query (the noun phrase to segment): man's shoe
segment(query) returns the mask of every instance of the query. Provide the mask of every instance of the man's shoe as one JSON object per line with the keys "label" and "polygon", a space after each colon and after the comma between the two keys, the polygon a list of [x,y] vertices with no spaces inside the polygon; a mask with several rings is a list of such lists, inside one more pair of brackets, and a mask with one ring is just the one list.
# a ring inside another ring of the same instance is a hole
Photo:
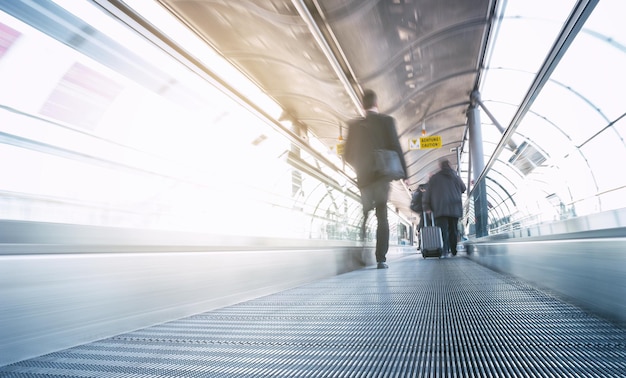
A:
{"label": "man's shoe", "polygon": [[388,265],[384,262],[378,262],[377,265],[377,269],[387,269],[388,267]]}

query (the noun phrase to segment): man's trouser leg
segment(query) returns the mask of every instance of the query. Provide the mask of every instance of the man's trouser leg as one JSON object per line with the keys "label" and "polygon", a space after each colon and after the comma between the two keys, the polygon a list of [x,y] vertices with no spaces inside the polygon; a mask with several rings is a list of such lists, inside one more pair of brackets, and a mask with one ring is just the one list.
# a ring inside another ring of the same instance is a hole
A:
{"label": "man's trouser leg", "polygon": [[424,224],[424,214],[422,211],[422,213],[420,216],[420,221],[418,225],[418,249],[421,249],[421,240],[422,236],[421,234]]}
{"label": "man's trouser leg", "polygon": [[361,226],[361,238],[364,242],[366,239],[366,227],[368,216],[369,211],[363,211],[363,220]]}
{"label": "man's trouser leg", "polygon": [[450,249],[453,255],[457,255],[458,233],[458,218],[453,217],[449,217],[449,223],[448,221],[449,229],[449,237]]}
{"label": "man's trouser leg", "polygon": [[384,204],[376,206],[377,227],[376,238],[376,256],[377,262],[386,262],[386,256],[389,244],[389,225],[388,221],[387,206],[385,202]]}
{"label": "man's trouser leg", "polygon": [[448,217],[442,216],[435,218],[435,222],[438,227],[440,227],[442,233],[443,245],[443,255],[446,255],[449,251],[450,246],[449,241],[449,236]]}

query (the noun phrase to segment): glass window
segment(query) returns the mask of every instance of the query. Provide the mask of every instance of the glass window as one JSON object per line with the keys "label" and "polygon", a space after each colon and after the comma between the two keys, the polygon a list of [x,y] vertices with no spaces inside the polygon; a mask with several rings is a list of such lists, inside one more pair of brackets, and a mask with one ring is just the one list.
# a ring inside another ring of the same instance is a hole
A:
{"label": "glass window", "polygon": [[[515,147],[508,145],[502,150],[487,175],[487,191],[511,196],[513,205],[511,222],[521,218],[524,225],[589,214],[626,207],[626,199],[615,193],[623,193],[626,186],[626,175],[617,173],[615,163],[626,158],[623,118],[626,111],[626,106],[618,94],[626,84],[626,32],[619,18],[626,10],[626,3],[618,0],[599,1],[571,44],[562,50],[562,58],[532,103],[531,107],[520,121],[511,137]],[[482,101],[504,128],[508,127],[534,76],[538,72],[563,25],[573,9],[575,2],[508,1],[502,15],[481,90]],[[492,151],[501,139],[494,131],[484,112],[481,117],[485,142],[485,153]],[[501,209],[488,209],[492,223],[502,215]],[[492,199],[500,196],[488,195]]]}
{"label": "glass window", "polygon": [[[5,13],[0,13],[1,78],[12,85],[0,87],[0,131],[5,135],[0,144],[0,157],[3,162],[16,161],[20,164],[0,164],[0,176],[14,178],[0,183],[0,203],[3,219],[190,231],[223,235],[357,240],[362,217],[357,188],[337,171],[342,161],[335,152],[320,148],[321,143],[312,135],[309,139],[319,155],[295,147],[273,122],[252,111],[206,77],[168,55],[117,22],[112,22],[93,6],[86,3],[58,1],[80,14],[81,19],[48,3],[46,13],[26,2],[16,7],[26,14],[33,12],[42,23],[38,30]],[[56,40],[58,28],[76,28],[89,25],[90,34],[81,46]],[[136,67],[161,75],[130,75]],[[394,223],[406,223],[397,217],[389,216]],[[86,45],[93,49],[88,53],[80,48]],[[122,46],[117,40],[128,42]]]}

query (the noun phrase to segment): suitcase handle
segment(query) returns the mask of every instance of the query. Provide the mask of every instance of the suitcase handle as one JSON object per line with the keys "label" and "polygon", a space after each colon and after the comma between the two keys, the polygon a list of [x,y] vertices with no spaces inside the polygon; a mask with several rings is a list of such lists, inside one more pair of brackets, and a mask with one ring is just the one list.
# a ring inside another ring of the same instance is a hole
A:
{"label": "suitcase handle", "polygon": [[[424,226],[428,226],[427,217],[426,218],[426,213],[425,210],[422,214],[422,215],[424,218]],[[435,226],[435,220],[433,212],[431,210],[430,214],[431,216],[431,220],[432,226]]]}

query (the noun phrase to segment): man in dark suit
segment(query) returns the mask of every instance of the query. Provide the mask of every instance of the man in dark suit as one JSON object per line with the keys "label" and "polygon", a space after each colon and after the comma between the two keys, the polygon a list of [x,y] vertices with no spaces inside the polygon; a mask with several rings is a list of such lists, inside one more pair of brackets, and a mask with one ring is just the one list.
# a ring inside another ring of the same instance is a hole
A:
{"label": "man in dark suit", "polygon": [[362,105],[366,113],[365,118],[352,119],[348,124],[348,135],[344,152],[344,158],[355,170],[357,177],[357,184],[360,190],[363,207],[362,237],[365,238],[365,228],[368,216],[370,210],[374,209],[377,220],[376,241],[376,251],[377,269],[387,269],[386,256],[389,245],[389,227],[387,209],[387,204],[389,189],[389,179],[377,176],[373,171],[374,149],[384,149],[397,151],[405,174],[403,179],[407,179],[407,168],[402,149],[399,142],[396,127],[395,119],[387,115],[379,113],[376,93],[371,90],[365,90],[362,99]]}

